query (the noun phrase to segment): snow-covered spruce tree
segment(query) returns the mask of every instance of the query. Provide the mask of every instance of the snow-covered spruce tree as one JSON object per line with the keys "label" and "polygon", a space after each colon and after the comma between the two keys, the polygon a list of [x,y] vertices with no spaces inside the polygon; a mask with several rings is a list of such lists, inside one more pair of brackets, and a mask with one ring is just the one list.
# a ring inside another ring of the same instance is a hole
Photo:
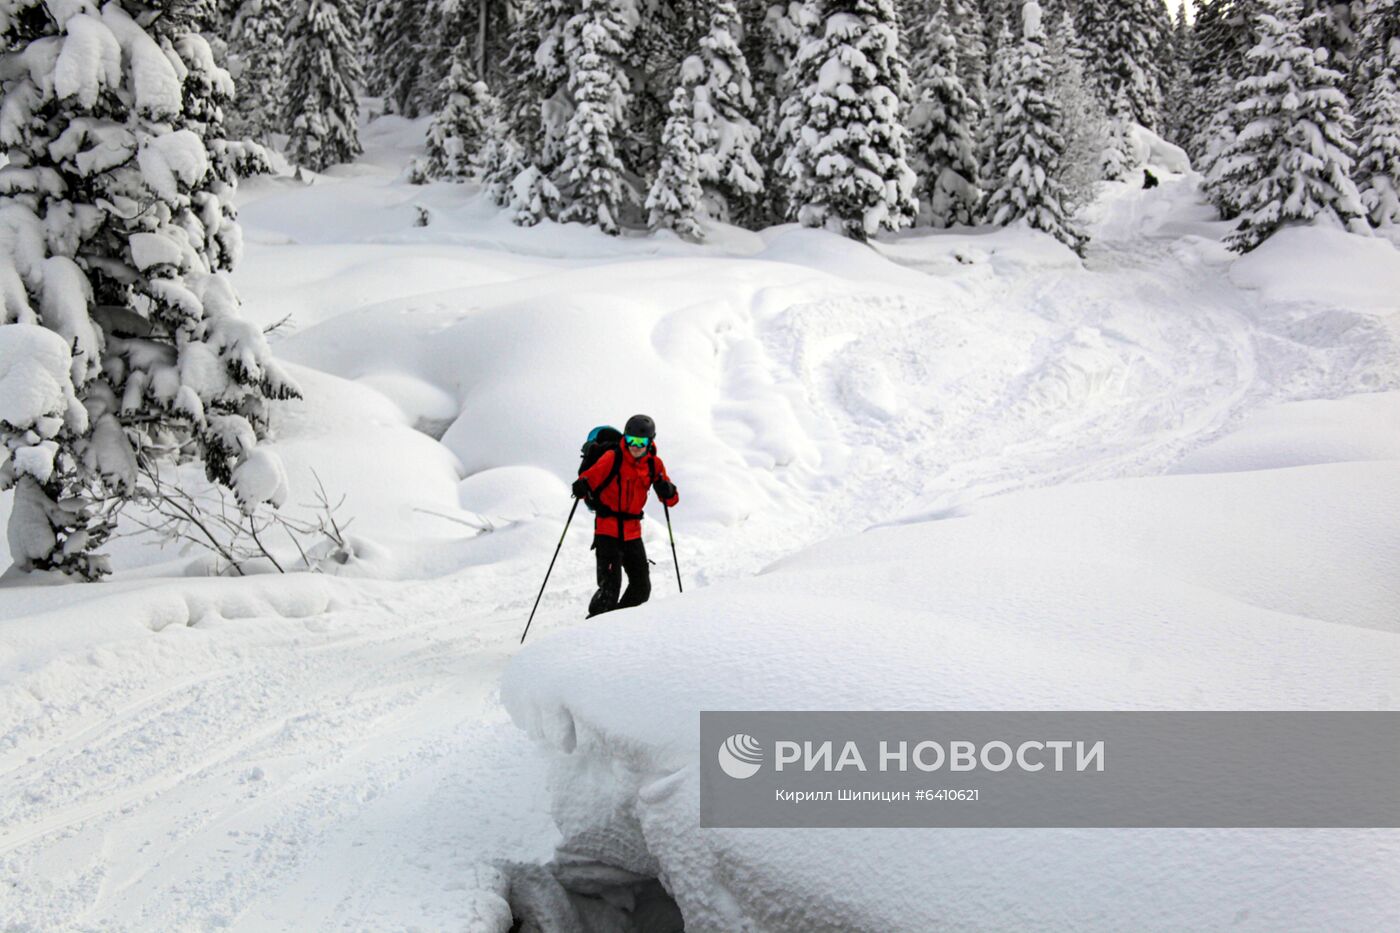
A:
{"label": "snow-covered spruce tree", "polygon": [[1116,118],[1134,121],[1154,130],[1159,125],[1162,105],[1161,74],[1156,58],[1170,41],[1170,26],[1162,0],[1079,0],[1078,28],[1087,53],[1090,81],[1104,110]]}
{"label": "snow-covered spruce tree", "polygon": [[1358,55],[1355,72],[1362,79],[1369,79],[1385,70],[1400,67],[1400,4],[1392,0],[1365,0],[1356,18],[1363,24],[1358,47]]}
{"label": "snow-covered spruce tree", "polygon": [[394,112],[410,118],[419,117],[423,105],[422,78],[424,55],[422,36],[425,24],[435,23],[435,5],[427,0],[368,0],[365,6],[363,29],[365,50],[364,87],[370,93],[383,96]]}
{"label": "snow-covered spruce tree", "polygon": [[503,194],[505,205],[511,210],[513,222],[520,226],[533,226],[543,219],[559,217],[564,203],[561,194],[548,175],[534,163],[526,164],[522,162],[523,168],[513,175]]}
{"label": "snow-covered spruce tree", "polygon": [[422,0],[422,13],[420,17],[420,40],[417,50],[419,60],[414,89],[411,93],[417,113],[440,112],[444,105],[443,88],[458,54],[459,46],[466,40],[472,72],[482,79],[474,54],[477,41],[477,15],[482,0]]}
{"label": "snow-covered spruce tree", "polygon": [[670,115],[663,132],[661,165],[645,201],[651,229],[671,229],[683,238],[696,241],[704,237],[697,219],[702,193],[699,178],[699,150],[693,134],[693,105],[689,88],[683,85],[676,88],[670,106]]}
{"label": "snow-covered spruce tree", "polygon": [[1355,172],[1361,199],[1371,224],[1377,228],[1400,225],[1400,93],[1397,89],[1395,70],[1391,69],[1369,79],[1360,107],[1360,115],[1367,128],[1361,140]]}
{"label": "snow-covered spruce tree", "polygon": [[564,28],[569,16],[568,0],[541,0],[525,3],[511,31],[501,87],[502,144],[508,151],[497,161],[485,180],[495,201],[512,212],[514,223],[528,227],[548,218],[557,220],[562,200],[552,178],[560,160],[565,127],[571,110],[567,88],[568,74],[564,58]]}
{"label": "snow-covered spruce tree", "polygon": [[1303,19],[1310,24],[1304,31],[1304,42],[1315,48],[1326,49],[1328,66],[1343,75],[1342,86],[1350,100],[1355,100],[1352,95],[1357,89],[1355,81],[1361,42],[1360,33],[1364,27],[1363,12],[1364,3],[1347,0],[1304,0],[1302,11]]}
{"label": "snow-covered spruce tree", "polygon": [[1250,73],[1238,83],[1236,112],[1249,120],[1219,164],[1220,180],[1231,189],[1230,202],[1239,206],[1240,224],[1225,242],[1240,253],[1256,248],[1283,225],[1293,223],[1333,223],[1361,233],[1366,229],[1360,195],[1350,175],[1352,167],[1351,119],[1341,87],[1342,75],[1326,66],[1327,53],[1308,46],[1302,34],[1309,21],[1302,19],[1300,0],[1269,0],[1269,10],[1259,18],[1260,41],[1246,56]]}
{"label": "snow-covered spruce tree", "polygon": [[1109,123],[1085,77],[1083,62],[1085,55],[1072,15],[1066,8],[1057,17],[1046,44],[1051,96],[1060,111],[1059,127],[1065,143],[1062,180],[1065,188],[1065,207],[1072,216],[1094,200],[1103,174],[1100,161],[1109,144]]}
{"label": "snow-covered spruce tree", "polygon": [[443,102],[441,95],[442,82],[446,79],[456,58],[457,48],[464,39],[474,40],[474,15],[478,0],[424,0],[421,31],[422,40],[419,47],[420,67],[418,79],[421,101],[420,113],[440,110]]}
{"label": "snow-covered spruce tree", "polygon": [[569,19],[564,28],[564,51],[573,110],[566,127],[560,171],[565,183],[559,187],[564,196],[564,207],[559,219],[597,225],[605,234],[619,234],[619,214],[630,191],[624,183],[624,167],[618,155],[618,141],[624,127],[623,119],[631,86],[622,59],[637,20],[625,15],[616,0],[581,0],[578,12]]}
{"label": "snow-covered spruce tree", "polygon": [[794,84],[799,75],[795,65],[799,50],[817,38],[818,14],[814,4],[797,0],[768,5],[763,22],[763,62],[761,69],[768,92],[759,102],[758,119],[760,130],[760,162],[765,168],[765,192],[754,212],[753,227],[789,220],[788,178],[783,171],[784,160],[794,141],[790,134],[794,127],[783,119],[782,110],[785,102],[794,96]]}
{"label": "snow-covered spruce tree", "polygon": [[1389,0],[1376,0],[1367,10],[1357,66],[1357,84],[1361,98],[1357,114],[1360,141],[1354,174],[1368,218],[1374,227],[1400,225],[1400,93],[1397,89],[1397,75],[1400,71],[1400,4]]}
{"label": "snow-covered spruce tree", "polygon": [[473,72],[491,88],[501,86],[503,61],[510,47],[512,26],[529,3],[521,0],[419,0],[424,10],[420,31],[423,41],[418,95],[421,99],[420,109],[424,112],[441,110],[441,82],[448,76],[459,42],[469,40]]}
{"label": "snow-covered spruce tree", "polygon": [[289,132],[288,155],[291,160],[315,171],[356,158],[362,151],[358,136],[358,111],[356,94],[361,82],[358,43],[358,21],[354,6],[342,0],[307,0],[292,31],[296,37],[287,64],[289,79],[284,120]]}
{"label": "snow-covered spruce tree", "polygon": [[[1009,165],[1000,161],[1006,136],[1005,114],[1003,109],[1009,96],[1008,80],[1018,48],[1015,38],[1006,19],[997,18],[997,29],[992,42],[992,54],[988,71],[988,102],[979,149],[981,186],[985,194],[999,186],[1005,178]],[[986,220],[986,202],[983,198],[983,219]]]}
{"label": "snow-covered spruce tree", "polygon": [[1195,128],[1197,102],[1192,99],[1194,88],[1192,78],[1191,64],[1195,57],[1195,36],[1188,18],[1186,5],[1179,6],[1172,30],[1172,65],[1164,83],[1163,135],[1185,149],[1189,147]]}
{"label": "snow-covered spruce tree", "polygon": [[1087,75],[1108,120],[1108,140],[1100,161],[1101,174],[1105,179],[1118,180],[1128,177],[1130,169],[1130,134],[1134,123],[1156,130],[1162,129],[1164,71],[1161,60],[1162,50],[1171,48],[1170,22],[1162,0],[1085,0],[1080,7],[1080,25],[1086,52]]}
{"label": "snow-covered spruce tree", "polygon": [[918,179],[917,194],[922,215],[934,226],[971,225],[977,220],[981,195],[975,133],[980,121],[977,105],[965,89],[958,75],[957,40],[947,13],[948,4],[942,4],[915,34],[919,37],[911,66],[914,72],[914,102],[908,117],[910,132],[910,160]]}
{"label": "snow-covered spruce tree", "polygon": [[789,180],[789,213],[804,225],[829,229],[863,241],[883,229],[895,230],[910,224],[917,209],[913,191],[916,179],[906,156],[906,130],[900,119],[909,92],[906,66],[899,53],[899,18],[891,0],[814,0],[821,36],[802,48],[793,64],[796,74],[791,96],[783,103],[784,133],[791,141],[782,169]]}
{"label": "snow-covered spruce tree", "polygon": [[135,493],[138,459],[154,448],[201,457],[210,480],[231,487],[244,509],[283,499],[286,485],[277,458],[256,444],[266,425],[266,400],[296,396],[296,388],[272,359],[260,330],[237,316],[237,299],[226,273],[238,256],[239,238],[230,201],[234,164],[247,149],[215,138],[232,85],[203,38],[189,31],[198,10],[124,0],[101,7],[0,1],[0,77],[5,103],[0,120],[0,147],[9,163],[0,169],[0,322],[0,432],[10,456],[0,470],[0,484],[16,490],[8,534],[15,566],[98,578],[110,570],[99,549],[114,527],[113,506]]}
{"label": "snow-covered spruce tree", "polygon": [[1065,141],[1058,128],[1062,119],[1052,95],[1039,4],[1032,0],[1023,6],[1021,39],[1007,64],[1003,97],[992,104],[1003,114],[997,162],[1006,169],[987,201],[987,215],[990,222],[1002,227],[1023,219],[1033,228],[1046,232],[1081,254],[1087,240],[1065,206],[1066,192],[1063,183]]}
{"label": "snow-covered spruce tree", "polygon": [[1192,82],[1202,108],[1197,114],[1197,131],[1187,145],[1199,170],[1207,179],[1206,193],[1228,217],[1233,209],[1213,181],[1216,177],[1216,163],[1233,142],[1247,120],[1234,111],[1236,85],[1247,73],[1246,55],[1257,43],[1258,22],[1265,0],[1199,0],[1195,29],[1197,58],[1192,61]]}
{"label": "snow-covered spruce tree", "polygon": [[1147,93],[1151,95],[1150,100],[1154,122],[1144,125],[1161,134],[1165,132],[1166,98],[1175,61],[1176,45],[1172,18],[1166,0],[1138,0],[1135,7],[1140,25],[1147,36]]}
{"label": "snow-covered spruce tree", "polygon": [[[708,13],[708,31],[699,39],[699,51],[685,59],[680,68],[681,82],[689,88],[693,109],[693,137],[699,153],[699,178],[705,190],[708,213],[725,221],[748,215],[763,186],[764,171],[758,160],[759,131],[752,118],[756,108],[749,68],[736,39],[742,25],[733,0],[709,0],[700,8]],[[668,150],[663,144],[663,159]]]}
{"label": "snow-covered spruce tree", "polygon": [[284,40],[289,24],[285,0],[243,0],[232,22],[229,44],[230,71],[235,80],[237,98],[228,115],[228,131],[234,137],[250,138],[267,145],[272,134],[282,129],[285,87],[285,55]]}
{"label": "snow-covered spruce tree", "polygon": [[987,84],[990,61],[986,36],[986,24],[979,0],[942,0],[942,8],[946,10],[950,22],[958,57],[956,72],[964,90],[976,106],[979,114],[985,111],[988,91]]}
{"label": "snow-covered spruce tree", "polygon": [[431,177],[458,181],[480,177],[489,172],[486,156],[498,132],[497,102],[484,83],[476,78],[473,69],[473,49],[471,40],[463,39],[458,46],[458,51],[442,89],[444,105],[428,129],[426,173]]}
{"label": "snow-covered spruce tree", "polygon": [[184,68],[182,79],[183,112],[178,127],[193,131],[204,141],[210,157],[210,172],[200,190],[194,194],[197,209],[202,213],[218,208],[228,222],[221,224],[206,222],[206,249],[216,268],[232,268],[241,254],[241,232],[235,221],[233,198],[238,178],[271,172],[269,153],[262,145],[247,139],[230,140],[225,115],[232,106],[235,88],[229,73],[217,64],[212,47],[201,34],[186,32],[177,34],[163,33],[153,26],[153,32],[173,47]]}
{"label": "snow-covered spruce tree", "polygon": [[1107,113],[1105,125],[1104,144],[1099,154],[1097,173],[1102,180],[1119,181],[1129,179],[1133,168],[1131,135],[1133,119],[1122,109]]}
{"label": "snow-covered spruce tree", "polygon": [[[708,9],[695,0],[658,5],[651,0],[622,0],[616,4],[623,17],[636,21],[623,60],[630,84],[623,123],[625,130],[618,137],[618,156],[624,166],[629,184],[627,220],[645,224],[646,216],[643,204],[649,180],[655,177],[661,158],[660,144],[682,61],[699,49],[704,23],[696,21],[694,14]],[[742,214],[743,201],[736,201],[736,208]],[[630,208],[635,200],[638,210]]]}
{"label": "snow-covered spruce tree", "polygon": [[1191,27],[1191,39],[1185,64],[1188,75],[1188,90],[1179,103],[1185,134],[1178,140],[1191,156],[1198,170],[1205,171],[1203,156],[1211,144],[1207,132],[1208,123],[1230,104],[1232,83],[1226,73],[1226,31],[1224,25],[1223,0],[1197,0]]}

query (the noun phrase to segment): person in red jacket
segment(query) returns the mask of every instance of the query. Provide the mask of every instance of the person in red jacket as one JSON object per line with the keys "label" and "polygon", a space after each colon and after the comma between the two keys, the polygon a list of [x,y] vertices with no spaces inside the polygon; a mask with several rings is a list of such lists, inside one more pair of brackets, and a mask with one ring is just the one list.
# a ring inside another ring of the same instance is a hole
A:
{"label": "person in red jacket", "polygon": [[[606,451],[593,465],[581,473],[571,488],[575,497],[589,499],[596,513],[593,548],[596,552],[598,589],[589,604],[589,616],[643,604],[650,596],[649,564],[642,538],[642,514],[650,489],[670,508],[678,503],[678,493],[655,449],[655,422],[647,415],[635,415],[626,422],[623,438],[615,449]],[[627,575],[628,586],[619,599],[622,571]]]}

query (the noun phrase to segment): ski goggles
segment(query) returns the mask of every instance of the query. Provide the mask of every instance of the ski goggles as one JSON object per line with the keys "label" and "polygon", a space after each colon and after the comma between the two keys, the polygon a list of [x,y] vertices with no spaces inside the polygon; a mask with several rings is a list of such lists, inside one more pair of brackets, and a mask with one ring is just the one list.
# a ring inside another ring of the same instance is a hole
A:
{"label": "ski goggles", "polygon": [[627,435],[624,439],[627,446],[632,447],[641,448],[648,447],[651,443],[651,439],[646,437]]}

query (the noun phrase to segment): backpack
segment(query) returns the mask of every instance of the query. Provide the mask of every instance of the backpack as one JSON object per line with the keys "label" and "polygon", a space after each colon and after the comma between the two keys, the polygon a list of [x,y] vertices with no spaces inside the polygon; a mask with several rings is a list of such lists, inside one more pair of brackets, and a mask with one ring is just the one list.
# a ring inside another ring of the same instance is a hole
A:
{"label": "backpack", "polygon": [[[618,450],[623,437],[622,433],[613,427],[604,425],[593,428],[581,448],[581,460],[578,470],[579,475],[595,465],[608,450]],[[621,464],[621,455],[619,451],[608,474],[594,491],[593,495],[584,499],[587,508],[596,513],[599,505],[597,499],[603,490],[619,476]],[[655,483],[655,468],[654,461],[649,461],[650,482]],[[619,515],[605,508],[610,515]],[[642,517],[638,515],[625,517]]]}
{"label": "backpack", "polygon": [[[579,476],[593,466],[608,450],[617,448],[622,439],[622,434],[615,427],[603,425],[591,430],[581,448],[581,460],[578,470]],[[585,505],[591,511],[596,511],[596,495],[617,477],[621,462],[615,459],[613,467],[608,476],[591,497],[584,498]]]}

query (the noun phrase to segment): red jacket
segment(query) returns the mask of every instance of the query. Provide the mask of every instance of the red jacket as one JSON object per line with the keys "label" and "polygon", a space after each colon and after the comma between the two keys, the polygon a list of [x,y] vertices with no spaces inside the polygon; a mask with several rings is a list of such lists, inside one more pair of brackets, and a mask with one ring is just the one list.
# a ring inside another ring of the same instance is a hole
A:
{"label": "red jacket", "polygon": [[[579,474],[597,494],[597,498],[603,507],[595,519],[595,534],[618,538],[619,518],[606,512],[641,513],[647,501],[654,468],[654,478],[670,481],[662,461],[651,448],[643,457],[632,457],[621,440],[617,448],[606,452],[587,470]],[[639,519],[622,519],[622,536],[624,540],[635,540],[641,537],[641,524]],[[616,476],[598,493],[599,488],[609,477],[618,458],[622,458]],[[675,507],[679,495],[674,495],[664,504]]]}

